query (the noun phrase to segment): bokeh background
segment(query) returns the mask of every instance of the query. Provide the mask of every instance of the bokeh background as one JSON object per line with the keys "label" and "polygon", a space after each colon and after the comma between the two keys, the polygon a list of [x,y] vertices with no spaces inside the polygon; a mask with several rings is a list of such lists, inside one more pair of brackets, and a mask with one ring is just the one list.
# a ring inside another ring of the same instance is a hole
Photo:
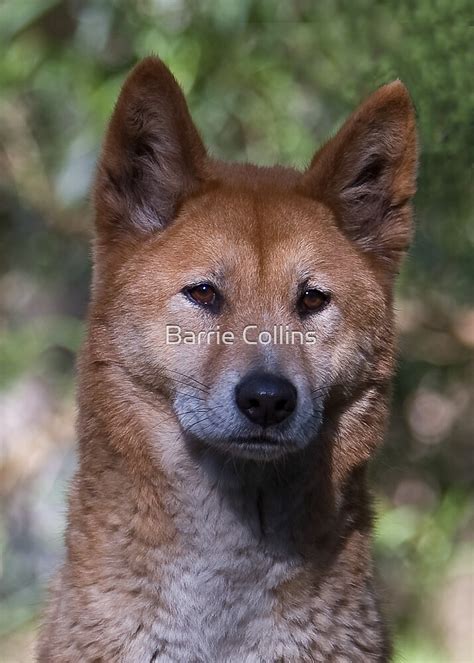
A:
{"label": "bokeh background", "polygon": [[393,415],[385,449],[372,469],[378,515],[376,549],[385,603],[395,634],[396,661],[436,663],[473,661],[473,458],[474,242],[472,170],[474,142],[473,17],[471,0],[304,1],[226,0],[139,0],[132,2],[97,0],[12,0],[0,2],[0,176],[0,405],[1,409],[0,526],[0,658],[7,663],[30,661],[46,581],[61,556],[67,482],[74,467],[74,361],[83,333],[90,275],[89,240],[93,216],[88,196],[102,134],[126,72],[143,56],[156,52],[169,64],[187,94],[195,120],[212,152],[222,157],[265,164],[277,161],[304,167],[314,151],[338,126],[359,101],[381,84],[400,76],[410,89],[418,112],[421,149],[416,241],[400,277],[397,301],[401,356],[394,393]]}

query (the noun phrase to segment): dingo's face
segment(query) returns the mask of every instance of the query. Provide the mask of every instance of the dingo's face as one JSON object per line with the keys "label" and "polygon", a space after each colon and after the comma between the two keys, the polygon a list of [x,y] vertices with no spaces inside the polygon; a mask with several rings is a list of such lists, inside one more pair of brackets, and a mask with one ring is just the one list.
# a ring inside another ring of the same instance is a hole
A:
{"label": "dingo's face", "polygon": [[175,82],[159,60],[148,59],[135,70],[124,87],[106,141],[97,184],[98,232],[96,303],[106,321],[117,360],[150,391],[165,395],[185,437],[234,455],[263,460],[298,451],[317,439],[321,426],[365,389],[389,382],[393,361],[391,299],[392,279],[410,236],[409,200],[414,191],[416,149],[412,109],[406,91],[399,82],[381,89],[353,116],[336,137],[319,152],[307,172],[226,165],[208,159]]}

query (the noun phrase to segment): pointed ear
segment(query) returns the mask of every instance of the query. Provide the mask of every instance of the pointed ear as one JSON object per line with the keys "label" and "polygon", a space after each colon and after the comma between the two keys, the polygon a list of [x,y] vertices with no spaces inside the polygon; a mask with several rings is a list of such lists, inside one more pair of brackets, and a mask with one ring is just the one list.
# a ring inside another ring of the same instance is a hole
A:
{"label": "pointed ear", "polygon": [[398,80],[379,89],[349,118],[334,138],[329,141],[315,156],[303,179],[303,192],[324,202],[333,210],[342,231],[363,250],[379,257],[389,269],[395,272],[411,238],[411,210],[410,201],[416,190],[417,146],[414,109],[405,86]]}
{"label": "pointed ear", "polygon": [[159,59],[150,57],[139,63],[130,74],[122,89],[109,125],[99,162],[94,195],[99,233],[117,233],[131,230],[136,232],[147,233],[163,227],[172,220],[181,201],[196,190],[204,178],[206,152],[198,133],[192,121],[182,92],[172,74]]}

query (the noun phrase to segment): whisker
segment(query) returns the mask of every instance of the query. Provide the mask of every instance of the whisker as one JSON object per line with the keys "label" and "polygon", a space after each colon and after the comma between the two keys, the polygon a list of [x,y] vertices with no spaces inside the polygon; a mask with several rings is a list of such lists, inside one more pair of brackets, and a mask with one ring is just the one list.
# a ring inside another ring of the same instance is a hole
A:
{"label": "whisker", "polygon": [[[191,391],[192,392],[181,390],[183,391],[179,390],[178,392],[177,390],[177,394],[185,396],[193,399],[197,401],[205,403],[207,399],[204,397],[198,394],[196,394]],[[190,385],[183,385],[186,387],[192,388],[188,386]]]}
{"label": "whisker", "polygon": [[177,374],[186,379],[191,380],[194,382],[202,388],[207,392],[209,391],[209,386],[201,382],[192,376],[189,375],[181,372],[174,369],[168,369],[169,371]]}
{"label": "whisker", "polygon": [[165,418],[160,420],[160,423],[164,423],[168,421],[174,417],[178,419],[178,423],[179,421],[179,416],[183,417],[188,416],[189,416],[196,413],[199,414],[203,414],[208,412],[210,411],[206,408],[207,409],[197,409],[189,410],[178,415],[177,413],[173,411],[172,414]]}
{"label": "whisker", "polygon": [[198,393],[202,394],[201,398],[208,396],[208,392],[206,392],[202,389],[198,387],[195,385],[187,383],[183,381],[177,380],[175,378],[171,378],[173,385],[174,386],[178,385],[183,386]]}
{"label": "whisker", "polygon": [[207,420],[208,420],[208,417],[206,416],[199,420],[194,422],[187,428],[186,432],[187,432],[191,431],[194,427]]}
{"label": "whisker", "polygon": [[314,394],[322,393],[330,391],[331,388],[336,386],[338,385],[332,385],[329,387],[330,386],[325,387],[321,386],[314,389],[310,392],[312,396]]}

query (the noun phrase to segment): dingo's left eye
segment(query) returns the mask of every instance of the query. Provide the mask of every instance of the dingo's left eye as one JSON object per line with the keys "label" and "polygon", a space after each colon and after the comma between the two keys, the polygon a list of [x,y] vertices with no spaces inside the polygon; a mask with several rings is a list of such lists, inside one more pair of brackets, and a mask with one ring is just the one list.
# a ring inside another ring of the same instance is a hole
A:
{"label": "dingo's left eye", "polygon": [[321,291],[321,290],[314,288],[308,288],[303,291],[300,297],[299,304],[300,312],[303,314],[308,314],[318,312],[328,304],[330,300],[330,295]]}
{"label": "dingo's left eye", "polygon": [[218,294],[214,287],[208,283],[201,283],[196,285],[190,286],[183,289],[183,293],[193,302],[201,306],[212,309],[215,309],[218,303]]}

